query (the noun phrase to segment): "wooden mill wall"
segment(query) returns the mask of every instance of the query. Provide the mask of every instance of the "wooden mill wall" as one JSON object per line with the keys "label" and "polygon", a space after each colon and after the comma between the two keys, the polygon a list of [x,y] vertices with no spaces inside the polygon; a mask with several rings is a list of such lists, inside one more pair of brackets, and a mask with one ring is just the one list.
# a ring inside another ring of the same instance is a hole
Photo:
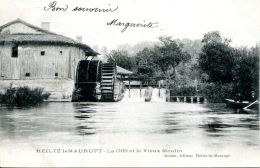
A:
{"label": "wooden mill wall", "polygon": [[[79,60],[85,59],[85,54],[83,50],[77,47],[70,46],[52,45],[19,45],[18,50],[18,57],[11,57],[12,49],[12,44],[8,45],[0,45],[0,79],[5,79],[9,80],[16,79],[20,80],[29,79],[56,79],[54,78],[63,79],[74,79],[75,75],[75,71]],[[43,50],[45,53],[44,55],[40,55]],[[30,76],[26,76],[26,72],[30,74]],[[55,73],[59,73],[57,77],[55,77]]]}

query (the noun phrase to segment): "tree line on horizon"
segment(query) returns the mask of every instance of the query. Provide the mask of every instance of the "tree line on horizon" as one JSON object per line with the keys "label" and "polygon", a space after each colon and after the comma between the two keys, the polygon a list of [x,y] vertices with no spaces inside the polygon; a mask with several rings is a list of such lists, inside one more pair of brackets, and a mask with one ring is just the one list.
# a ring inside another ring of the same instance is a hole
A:
{"label": "tree line on horizon", "polygon": [[260,43],[256,44],[256,46],[250,48],[244,47],[233,47],[230,45],[231,39],[223,38],[219,31],[213,31],[205,34],[201,40],[177,39],[173,39],[169,36],[163,36],[158,38],[158,42],[143,48],[135,53],[131,52],[131,46],[125,49],[113,50],[105,54],[109,62],[116,62],[117,65],[134,72],[133,76],[139,79],[143,82],[150,82],[152,83],[162,79],[166,82],[165,87],[172,90],[176,94],[198,94],[206,96],[211,102],[223,102],[223,98],[233,98],[239,93],[242,99],[247,100],[255,99],[252,95],[254,92],[255,97],[259,95],[259,67]]}

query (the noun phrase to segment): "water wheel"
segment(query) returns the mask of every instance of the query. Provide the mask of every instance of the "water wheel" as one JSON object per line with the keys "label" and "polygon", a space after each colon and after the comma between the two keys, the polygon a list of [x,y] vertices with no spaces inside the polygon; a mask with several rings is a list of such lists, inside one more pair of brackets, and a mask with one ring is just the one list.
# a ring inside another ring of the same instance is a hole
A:
{"label": "water wheel", "polygon": [[116,77],[117,72],[116,71],[116,64],[114,63],[104,63],[102,64],[101,77],[101,91],[102,101],[114,101],[114,88]]}
{"label": "water wheel", "polygon": [[72,101],[76,102],[85,101],[100,101],[101,95],[100,91],[101,71],[101,66],[102,62],[98,60],[80,60],[78,64],[76,73],[75,86],[72,97]]}

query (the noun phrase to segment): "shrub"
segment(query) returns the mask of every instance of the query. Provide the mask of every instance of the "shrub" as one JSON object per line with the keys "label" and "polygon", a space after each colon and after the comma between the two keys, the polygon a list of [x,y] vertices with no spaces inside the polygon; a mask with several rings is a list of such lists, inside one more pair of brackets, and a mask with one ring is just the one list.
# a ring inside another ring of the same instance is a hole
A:
{"label": "shrub", "polygon": [[195,87],[193,86],[179,86],[181,87],[175,86],[173,86],[170,88],[171,96],[190,96],[197,95],[197,92]]}
{"label": "shrub", "polygon": [[232,83],[231,84],[227,84],[209,83],[204,83],[200,85],[199,94],[207,98],[208,102],[215,103],[223,103],[226,98],[234,98],[235,95],[233,87],[234,89],[234,87]]}
{"label": "shrub", "polygon": [[32,89],[28,87],[21,87],[15,88],[11,86],[11,87],[8,88],[4,94],[0,95],[0,102],[11,106],[32,106],[37,105],[48,99],[50,95],[50,93],[43,93],[43,89],[41,88],[36,88]]}
{"label": "shrub", "polygon": [[231,98],[231,99],[235,97],[234,86],[231,82],[231,84],[227,84],[209,83],[202,83],[198,86],[198,90],[197,91],[195,86],[171,86],[170,89],[171,96],[194,96],[194,95],[198,96],[202,96],[206,98],[207,98],[208,102],[213,103],[223,103],[226,98]]}

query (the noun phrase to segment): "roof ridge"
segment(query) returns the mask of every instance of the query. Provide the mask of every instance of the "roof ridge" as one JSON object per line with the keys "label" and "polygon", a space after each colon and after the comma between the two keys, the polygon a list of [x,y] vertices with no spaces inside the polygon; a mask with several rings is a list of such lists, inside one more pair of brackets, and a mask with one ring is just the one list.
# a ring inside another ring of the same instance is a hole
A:
{"label": "roof ridge", "polygon": [[[98,54],[100,54],[92,49],[92,48],[85,44],[77,41],[70,37],[65,36],[60,34],[57,34],[53,32],[45,30],[39,27],[33,25],[19,18],[16,18],[18,19],[9,22],[1,26],[0,27],[0,31],[4,28],[12,24],[17,23],[21,23],[27,26],[37,30],[38,31],[40,31],[46,33],[45,35],[54,35],[69,39],[70,40],[74,43],[85,48],[89,48],[88,49],[93,51],[94,53]],[[45,34],[41,34],[25,33],[18,34],[20,33],[18,33],[14,34],[9,34],[12,35],[43,35]],[[2,34],[0,33],[0,35],[4,35]]]}
{"label": "roof ridge", "polygon": [[[19,18],[16,18],[18,19],[9,22],[1,26],[0,25],[0,30],[3,29],[3,28],[15,23],[21,23],[26,25],[32,28],[38,30],[36,31],[41,31],[46,33],[48,34],[57,35],[61,36],[65,38],[69,38],[69,39],[74,41],[76,43],[83,44],[85,43],[81,43],[77,41],[70,37],[69,37],[59,34],[49,31],[43,29],[37,26],[31,24]],[[24,33],[25,36],[27,33]],[[21,35],[23,34],[22,32]],[[29,32],[28,34],[30,34]],[[35,35],[37,35],[36,33]]]}
{"label": "roof ridge", "polygon": [[3,29],[3,28],[15,23],[21,23],[28,26],[29,27],[30,27],[37,30],[37,31],[41,31],[45,33],[52,34],[56,34],[56,33],[49,31],[43,29],[37,26],[31,24],[19,18],[17,18],[17,19],[7,23],[1,26],[0,25],[0,30]]}

